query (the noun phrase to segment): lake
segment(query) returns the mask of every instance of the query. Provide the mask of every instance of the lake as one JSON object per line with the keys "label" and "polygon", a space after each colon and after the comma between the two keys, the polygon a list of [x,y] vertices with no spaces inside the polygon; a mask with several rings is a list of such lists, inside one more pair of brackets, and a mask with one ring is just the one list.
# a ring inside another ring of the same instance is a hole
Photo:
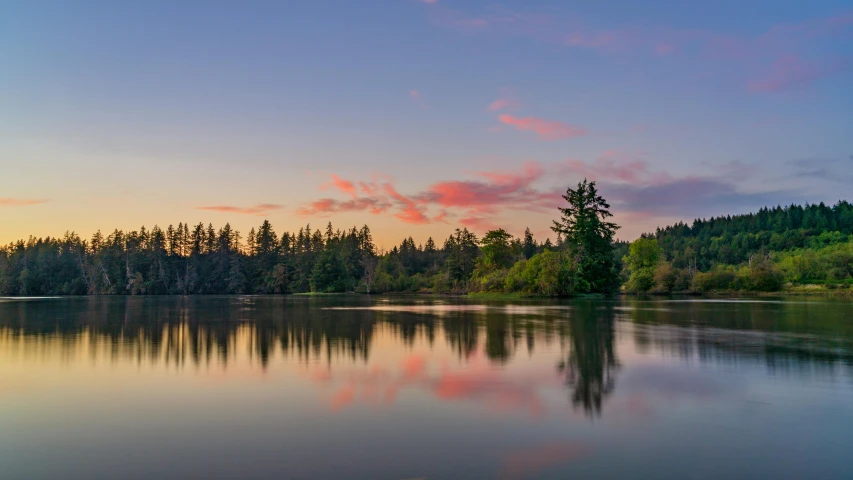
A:
{"label": "lake", "polygon": [[0,299],[0,479],[212,479],[562,479],[567,478],[758,479],[853,479],[853,301],[826,299],[739,300],[639,299],[552,301],[496,301],[449,297],[348,296],[95,297],[83,298]]}

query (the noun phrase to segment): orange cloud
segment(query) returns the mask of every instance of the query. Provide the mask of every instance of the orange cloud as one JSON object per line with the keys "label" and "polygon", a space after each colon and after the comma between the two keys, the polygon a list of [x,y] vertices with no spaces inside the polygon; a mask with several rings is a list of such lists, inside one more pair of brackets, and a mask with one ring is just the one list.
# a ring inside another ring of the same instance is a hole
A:
{"label": "orange cloud", "polygon": [[[444,181],[433,184],[424,191],[411,195],[405,195],[399,192],[389,178],[367,182],[352,182],[333,177],[339,181],[332,183],[340,190],[353,196],[351,200],[344,201],[328,198],[319,199],[304,205],[296,210],[296,214],[305,216],[314,215],[324,216],[342,212],[367,211],[376,214],[388,212],[402,222],[417,225],[439,222],[445,223],[452,214],[448,209],[455,208],[467,210],[468,224],[486,225],[485,220],[476,218],[485,213],[493,213],[501,207],[513,209],[538,210],[554,207],[560,199],[557,192],[539,192],[531,185],[544,175],[544,168],[536,162],[526,162],[520,171],[506,171],[476,172],[480,179],[463,181]],[[428,212],[433,206],[439,209],[437,215]],[[359,191],[366,196],[358,196]]]}
{"label": "orange cloud", "polygon": [[250,207],[241,207],[225,205],[196,207],[199,210],[211,211],[225,213],[233,213],[263,216],[283,208],[283,205],[271,204],[260,204]]}
{"label": "orange cloud", "polygon": [[414,224],[426,224],[431,223],[429,219],[424,213],[421,207],[413,204],[406,204],[400,212],[394,215],[398,219],[405,223]]}
{"label": "orange cloud", "polygon": [[359,188],[367,195],[374,195],[379,192],[380,189],[375,183],[359,182]]}
{"label": "orange cloud", "polygon": [[320,186],[324,189],[330,187],[336,188],[342,192],[352,196],[353,197],[357,197],[358,193],[355,184],[352,182],[341,178],[335,174],[331,174],[332,181],[327,184]]}
{"label": "orange cloud", "polygon": [[542,140],[561,140],[574,138],[584,136],[588,133],[586,129],[567,124],[557,121],[551,121],[533,117],[518,117],[508,114],[502,114],[497,118],[500,122],[513,127],[518,131],[533,132]]}
{"label": "orange cloud", "polygon": [[415,224],[426,224],[430,222],[424,211],[423,207],[419,205],[413,200],[400,194],[390,183],[385,183],[382,187],[384,192],[402,205],[401,211],[393,216],[406,223]]}
{"label": "orange cloud", "polygon": [[5,207],[26,206],[38,204],[46,202],[48,200],[30,199],[20,199],[8,197],[0,198],[0,207]]}
{"label": "orange cloud", "polygon": [[432,218],[433,222],[442,223],[448,223],[447,221],[448,213],[446,210],[442,210],[439,214]]}
{"label": "orange cloud", "polygon": [[544,169],[538,162],[526,162],[520,172],[506,171],[480,172],[476,174],[486,180],[454,181],[443,181],[432,185],[426,193],[422,195],[434,203],[444,208],[465,208],[472,212],[480,213],[493,211],[501,206],[509,208],[540,209],[551,204],[553,199],[535,190],[532,185],[544,175]]}
{"label": "orange cloud", "polygon": [[295,213],[302,216],[309,216],[313,215],[326,216],[339,213],[363,211],[367,211],[375,215],[382,213],[392,206],[386,200],[379,198],[363,197],[345,201],[341,201],[328,198],[320,199],[312,202],[297,209]]}
{"label": "orange cloud", "polygon": [[585,178],[595,180],[622,220],[638,219],[643,215],[653,215],[649,218],[673,218],[690,209],[722,204],[728,205],[735,201],[767,202],[773,197],[769,194],[740,194],[732,178],[742,178],[749,173],[740,165],[735,171],[723,174],[719,167],[716,176],[674,177],[666,172],[654,170],[641,153],[607,150],[592,161],[568,160],[548,165],[533,161],[526,162],[518,169],[475,172],[473,179],[440,181],[427,186],[425,190],[411,194],[398,191],[391,178],[376,174],[373,181],[347,182],[341,191],[358,195],[348,200],[325,198],[308,203],[296,210],[296,214],[325,216],[347,212],[369,212],[373,214],[387,214],[407,224],[420,225],[440,222],[445,223],[450,219],[477,232],[493,229],[501,225],[501,213],[511,210],[530,212],[548,212],[562,204],[562,188],[537,185],[551,175],[575,181]]}

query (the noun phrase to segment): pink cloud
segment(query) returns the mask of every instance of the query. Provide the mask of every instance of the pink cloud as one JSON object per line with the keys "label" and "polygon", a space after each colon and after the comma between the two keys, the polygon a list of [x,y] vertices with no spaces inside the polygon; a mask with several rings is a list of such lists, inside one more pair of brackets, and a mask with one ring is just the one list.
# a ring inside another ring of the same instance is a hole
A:
{"label": "pink cloud", "polygon": [[429,107],[425,102],[422,97],[421,91],[414,89],[409,90],[409,95],[413,102],[421,108],[424,109],[428,109]]}
{"label": "pink cloud", "polygon": [[425,215],[423,207],[419,205],[416,201],[402,195],[389,183],[384,183],[382,187],[385,193],[402,205],[401,210],[393,216],[405,223],[416,224],[426,224],[430,223],[429,218]]}
{"label": "pink cloud", "polygon": [[508,114],[501,114],[498,118],[500,122],[513,127],[518,131],[533,132],[542,140],[561,140],[574,138],[584,136],[588,133],[586,129],[567,124],[557,121],[551,121],[533,117],[525,117],[521,118]]}
{"label": "pink cloud", "polygon": [[8,207],[25,206],[34,205],[44,203],[48,200],[34,199],[25,199],[6,197],[4,198],[0,198],[0,207]]}
{"label": "pink cloud", "polygon": [[603,152],[593,163],[570,159],[563,161],[562,170],[567,173],[573,173],[591,180],[625,182],[635,184],[659,184],[672,180],[671,176],[663,172],[652,172],[646,160],[637,159],[625,153],[613,150]]}
{"label": "pink cloud", "polygon": [[[593,50],[602,53],[638,53],[660,56],[670,56],[678,52],[681,58],[706,62],[711,61],[721,62],[714,70],[749,84],[752,91],[778,91],[810,84],[817,79],[839,73],[848,67],[838,62],[824,64],[815,60],[814,55],[826,51],[820,40],[845,36],[853,30],[853,12],[795,23],[770,25],[765,31],[754,34],[733,33],[700,29],[687,29],[663,25],[602,28],[586,24],[574,15],[542,14],[496,9],[482,15],[467,15],[456,10],[438,7],[430,11],[430,19],[437,24],[471,33],[487,33],[530,38],[546,43]],[[784,75],[784,79],[769,78],[749,81],[754,65],[767,62],[789,52],[797,52],[805,58],[804,63],[811,66],[800,66]],[[493,111],[503,110],[500,101]]]}
{"label": "pink cloud", "polygon": [[508,107],[510,104],[509,100],[501,98],[494,101],[489,105],[488,109],[491,111],[498,111]]}
{"label": "pink cloud", "polygon": [[848,69],[852,64],[847,60],[836,60],[825,62],[806,61],[796,55],[786,55],[777,59],[773,64],[769,73],[761,78],[750,82],[749,87],[750,91],[759,93],[776,92],[806,88],[831,75]]}
{"label": "pink cloud", "polygon": [[270,204],[260,204],[250,207],[240,207],[227,205],[205,206],[197,207],[198,210],[211,211],[223,213],[235,213],[239,214],[263,216],[284,208],[284,205]]}
{"label": "pink cloud", "polygon": [[489,212],[500,206],[504,206],[512,208],[536,208],[538,203],[542,198],[531,185],[543,176],[545,170],[538,162],[526,162],[520,172],[504,171],[480,172],[476,174],[486,180],[454,181],[442,181],[431,186],[423,196],[427,198],[432,202],[444,208],[459,207],[478,212]]}
{"label": "pink cloud", "polygon": [[374,195],[380,191],[379,187],[375,183],[359,182],[359,187],[364,194],[369,195]]}
{"label": "pink cloud", "polygon": [[498,98],[493,101],[488,105],[487,109],[492,112],[496,112],[504,110],[517,110],[520,106],[519,102],[512,96],[512,91],[508,89],[502,89],[506,91],[502,96]]}
{"label": "pink cloud", "polygon": [[520,172],[504,171],[479,172],[479,175],[493,181],[498,185],[518,187],[526,187],[543,176],[545,172],[541,164],[533,161],[528,161],[523,164]]}
{"label": "pink cloud", "polygon": [[[483,226],[490,225],[482,215],[494,213],[499,208],[543,211],[556,206],[560,196],[554,192],[540,192],[533,184],[544,176],[545,170],[538,162],[526,162],[518,171],[491,171],[474,173],[479,178],[468,180],[438,181],[417,194],[407,195],[399,192],[391,180],[382,181],[358,182],[358,189],[365,195],[346,200],[323,198],[306,204],[297,209],[295,213],[304,216],[315,215],[326,216],[341,212],[368,211],[375,214],[388,212],[402,222],[417,225],[433,223],[446,223],[451,210],[463,210],[466,224]],[[350,194],[357,193],[354,182],[349,182],[341,191]],[[430,208],[438,209],[438,214],[430,215]]]}
{"label": "pink cloud", "polygon": [[446,210],[442,210],[439,214],[434,217],[433,217],[432,221],[435,223],[448,223],[447,221],[448,213]]}
{"label": "pink cloud", "polygon": [[358,196],[356,187],[354,183],[350,181],[343,179],[336,175],[332,173],[332,181],[320,187],[324,189],[328,187],[332,187],[336,188],[342,192],[354,197]]}
{"label": "pink cloud", "polygon": [[423,224],[429,224],[430,220],[423,211],[423,209],[413,204],[408,204],[403,207],[401,211],[394,215],[398,219],[405,223],[422,225]]}
{"label": "pink cloud", "polygon": [[487,14],[476,16],[467,16],[454,9],[437,9],[442,14],[438,16],[432,13],[432,18],[442,25],[466,30],[489,31],[506,35],[530,37],[544,42],[560,44],[570,47],[591,49],[606,53],[636,51],[644,51],[661,55],[687,46],[707,47],[713,44],[736,44],[740,50],[756,50],[788,43],[802,43],[812,39],[846,33],[853,24],[853,13],[849,12],[830,17],[820,18],[799,23],[771,25],[764,33],[752,36],[705,30],[676,28],[663,25],[647,26],[631,26],[619,28],[599,28],[586,24],[575,16],[527,13],[517,11],[495,10]]}
{"label": "pink cloud", "polygon": [[362,197],[344,201],[327,198],[317,200],[309,203],[297,209],[295,213],[302,216],[326,216],[338,213],[365,211],[375,214],[381,214],[392,206],[381,198]]}
{"label": "pink cloud", "polygon": [[[572,159],[552,164],[528,161],[516,169],[472,172],[469,179],[437,181],[414,193],[400,192],[391,178],[376,175],[372,181],[351,182],[362,195],[346,200],[324,198],[305,204],[296,210],[295,214],[325,216],[347,212],[365,212],[388,215],[407,224],[457,223],[479,232],[506,225],[502,216],[511,211],[522,211],[530,214],[552,212],[564,202],[561,196],[567,185],[585,178],[597,181],[601,192],[612,204],[620,220],[673,219],[743,202],[760,206],[776,201],[770,193],[742,193],[736,184],[751,174],[747,165],[733,164],[717,166],[714,175],[678,177],[653,168],[646,160],[642,152],[634,153],[608,149],[591,162]],[[544,183],[551,177],[560,179],[560,185]]]}

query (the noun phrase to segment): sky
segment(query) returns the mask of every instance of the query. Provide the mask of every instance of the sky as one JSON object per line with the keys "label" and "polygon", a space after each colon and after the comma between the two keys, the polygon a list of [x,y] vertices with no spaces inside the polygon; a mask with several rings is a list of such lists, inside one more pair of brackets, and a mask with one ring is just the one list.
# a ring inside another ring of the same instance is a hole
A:
{"label": "sky", "polygon": [[73,231],[86,238],[95,232],[186,223],[230,224],[244,233],[267,218],[279,232],[311,227],[369,225],[378,244],[388,248],[410,235],[419,243],[432,236],[439,242],[459,226],[479,233],[499,226],[518,236],[528,227],[541,240],[548,237],[565,189],[588,177],[612,206],[619,239],[631,240],[658,227],[702,217],[750,212],[765,206],[850,200],[853,183],[853,7],[848,0],[578,2],[534,0],[210,1],[12,1],[0,6],[0,243]]}

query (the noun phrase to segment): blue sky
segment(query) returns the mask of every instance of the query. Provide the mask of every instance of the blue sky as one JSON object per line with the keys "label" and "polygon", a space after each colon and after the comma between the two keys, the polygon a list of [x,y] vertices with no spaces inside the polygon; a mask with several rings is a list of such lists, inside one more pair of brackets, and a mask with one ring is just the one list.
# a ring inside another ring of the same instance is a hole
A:
{"label": "blue sky", "polygon": [[1,243],[32,235],[58,235],[69,229],[87,236],[96,230],[180,222],[230,223],[244,231],[268,217],[280,231],[304,226],[370,224],[381,243],[389,245],[410,234],[420,242],[430,235],[442,238],[462,224],[479,232],[501,225],[517,235],[527,226],[545,236],[562,190],[586,176],[596,180],[612,205],[625,240],[677,220],[754,210],[768,204],[849,200],[853,162],[853,6],[841,1],[663,2],[451,1],[384,0],[380,1],[247,2],[7,2],[0,11],[0,159],[5,175],[0,176]]}

